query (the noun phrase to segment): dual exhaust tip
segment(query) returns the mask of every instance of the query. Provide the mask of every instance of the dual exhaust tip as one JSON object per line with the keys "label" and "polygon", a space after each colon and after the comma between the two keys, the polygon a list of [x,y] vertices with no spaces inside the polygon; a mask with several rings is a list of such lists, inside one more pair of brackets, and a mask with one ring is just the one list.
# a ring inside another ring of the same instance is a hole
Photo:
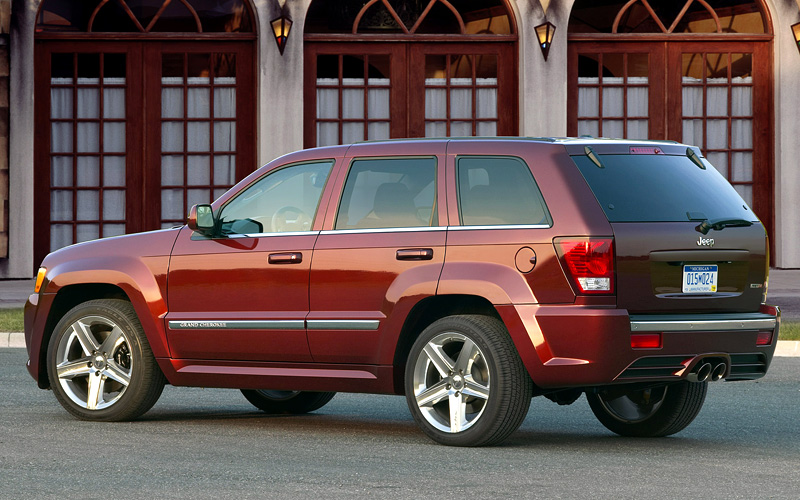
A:
{"label": "dual exhaust tip", "polygon": [[723,361],[713,366],[710,362],[704,362],[699,365],[697,369],[692,373],[688,377],[690,381],[703,382],[709,381],[714,382],[723,378],[727,370],[727,366]]}

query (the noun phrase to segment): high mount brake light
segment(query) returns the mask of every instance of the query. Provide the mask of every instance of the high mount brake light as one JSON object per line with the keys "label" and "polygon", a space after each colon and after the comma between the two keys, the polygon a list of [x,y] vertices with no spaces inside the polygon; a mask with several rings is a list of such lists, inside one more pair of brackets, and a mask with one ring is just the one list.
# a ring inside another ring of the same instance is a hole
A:
{"label": "high mount brake light", "polygon": [[562,237],[554,239],[555,247],[565,272],[571,280],[579,294],[610,294],[614,292],[614,263],[613,238],[595,238]]}

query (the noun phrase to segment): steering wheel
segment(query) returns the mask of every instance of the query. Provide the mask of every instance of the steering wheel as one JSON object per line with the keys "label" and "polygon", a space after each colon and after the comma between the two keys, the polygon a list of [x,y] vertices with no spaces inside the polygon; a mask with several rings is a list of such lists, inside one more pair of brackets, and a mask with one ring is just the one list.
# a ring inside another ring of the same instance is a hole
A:
{"label": "steering wheel", "polygon": [[273,214],[271,221],[272,232],[307,231],[311,230],[311,218],[302,210],[296,207],[287,205],[280,208]]}

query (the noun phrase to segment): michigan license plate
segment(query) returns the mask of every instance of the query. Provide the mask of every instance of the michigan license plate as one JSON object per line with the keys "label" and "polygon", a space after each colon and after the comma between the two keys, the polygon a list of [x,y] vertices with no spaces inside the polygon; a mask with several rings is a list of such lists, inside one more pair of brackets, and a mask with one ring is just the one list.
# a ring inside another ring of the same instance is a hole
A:
{"label": "michigan license plate", "polygon": [[718,265],[685,265],[683,268],[683,276],[682,293],[715,293],[717,290],[718,274]]}

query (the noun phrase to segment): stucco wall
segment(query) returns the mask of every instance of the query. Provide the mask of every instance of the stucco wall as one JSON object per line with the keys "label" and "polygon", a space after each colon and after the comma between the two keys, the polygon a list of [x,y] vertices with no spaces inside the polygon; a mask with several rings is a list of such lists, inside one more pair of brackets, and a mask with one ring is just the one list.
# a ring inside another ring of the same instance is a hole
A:
{"label": "stucco wall", "polygon": [[776,214],[775,227],[775,246],[776,254],[772,259],[772,266],[783,268],[800,268],[800,210],[797,205],[800,200],[800,121],[797,117],[800,113],[800,53],[792,35],[791,25],[800,21],[800,8],[793,1],[768,1],[772,16],[773,28],[775,33],[774,50],[775,94],[775,210]]}
{"label": "stucco wall", "polygon": [[33,186],[34,113],[33,102],[33,40],[35,16],[39,4],[39,0],[13,0],[10,35],[9,120],[10,127],[9,134],[9,259],[0,259],[0,278],[29,278],[34,275],[33,246],[34,191]]}

